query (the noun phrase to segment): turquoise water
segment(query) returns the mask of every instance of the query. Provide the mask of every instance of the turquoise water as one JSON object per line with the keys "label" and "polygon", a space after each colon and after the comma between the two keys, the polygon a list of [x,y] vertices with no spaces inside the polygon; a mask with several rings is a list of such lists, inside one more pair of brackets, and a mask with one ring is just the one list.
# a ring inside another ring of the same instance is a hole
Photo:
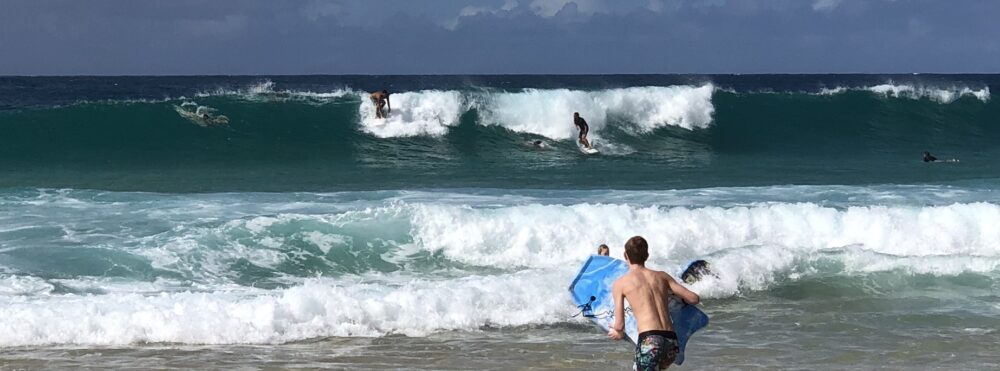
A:
{"label": "turquoise water", "polygon": [[[990,86],[1000,80],[995,76],[832,76],[675,76],[621,77],[614,76],[410,77],[336,78],[253,78],[10,78],[0,81],[0,122],[6,133],[0,140],[0,186],[178,192],[394,190],[440,188],[659,189],[787,184],[914,184],[1000,177],[996,163],[999,105],[990,98]],[[371,85],[394,89],[394,115],[387,121],[376,121],[362,89]],[[576,136],[571,117],[577,110],[587,119],[602,156],[581,157],[571,139]],[[212,109],[231,120],[225,127],[203,127],[179,115],[176,109],[184,104]],[[959,158],[960,164],[929,167],[919,161],[925,149],[944,159]],[[547,148],[533,151],[526,143],[543,140]]]}
{"label": "turquoise water", "polygon": [[[603,242],[618,256],[625,240],[638,233],[651,241],[651,266],[675,273],[692,259],[708,259],[718,274],[693,285],[713,323],[691,340],[685,368],[986,368],[999,361],[994,351],[1000,312],[1000,173],[996,165],[999,108],[990,95],[996,76],[680,76],[318,77],[0,78],[0,304],[0,355],[7,364],[28,368],[136,364],[151,356],[177,368],[250,363],[236,354],[257,353],[255,364],[294,365],[287,352],[316,367],[444,369],[522,367],[609,369],[628,366],[629,352],[577,318],[566,288],[581,263]],[[361,88],[391,86],[393,113],[385,122],[374,120]],[[585,116],[602,155],[583,156],[573,143],[572,111]],[[230,119],[227,126],[201,126],[175,110],[200,105]],[[926,164],[919,160],[923,150],[956,162]],[[78,362],[73,354],[105,354],[98,363]],[[456,363],[455,351],[468,355],[469,363]],[[535,139],[547,143],[541,150],[526,144]]]}

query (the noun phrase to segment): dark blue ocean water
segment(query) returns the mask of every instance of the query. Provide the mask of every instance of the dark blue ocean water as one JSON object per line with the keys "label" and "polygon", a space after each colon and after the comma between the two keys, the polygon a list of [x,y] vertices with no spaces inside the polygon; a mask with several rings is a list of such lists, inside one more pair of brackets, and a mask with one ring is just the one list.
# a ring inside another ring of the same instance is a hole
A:
{"label": "dark blue ocean water", "polygon": [[[169,191],[317,191],[471,187],[520,188],[654,189],[785,184],[844,184],[919,183],[998,178],[999,105],[989,97],[1000,81],[998,75],[949,75],[627,76],[306,76],[282,77],[102,77],[0,78],[0,187],[57,187]],[[572,114],[581,110],[603,155],[586,157],[576,150]],[[394,92],[394,114],[388,121],[374,120],[365,92],[385,88]],[[191,109],[202,106],[230,119],[227,125],[206,128],[178,113],[182,105]],[[925,149],[944,159],[959,158],[962,163],[928,167],[919,160]],[[537,139],[546,142],[544,150],[525,145]]]}

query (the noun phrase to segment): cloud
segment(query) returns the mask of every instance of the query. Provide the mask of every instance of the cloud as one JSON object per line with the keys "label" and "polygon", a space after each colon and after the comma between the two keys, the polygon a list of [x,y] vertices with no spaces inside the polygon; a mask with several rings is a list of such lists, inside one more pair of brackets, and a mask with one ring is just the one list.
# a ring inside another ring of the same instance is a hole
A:
{"label": "cloud", "polygon": [[815,0],[812,6],[813,11],[826,12],[831,11],[837,8],[843,0]]}
{"label": "cloud", "polygon": [[471,17],[483,14],[497,15],[499,13],[508,13],[518,7],[518,0],[505,0],[503,4],[499,7],[479,6],[467,6],[459,10],[458,15],[453,18],[442,23],[443,27],[449,30],[455,30],[460,23],[462,18]]}
{"label": "cloud", "polygon": [[536,0],[508,0],[418,1],[236,0],[144,2],[129,0],[4,0],[0,18],[0,74],[287,74],[306,73],[353,74],[608,73],[788,73],[885,72],[996,72],[1000,49],[994,35],[1000,34],[1000,25],[993,18],[1000,10],[1000,0],[969,0],[954,4],[927,0],[559,0],[543,3]]}
{"label": "cloud", "polygon": [[568,5],[575,5],[577,10],[580,14],[589,15],[600,12],[608,12],[608,7],[602,0],[533,0],[528,7],[536,14],[546,18],[550,18],[554,16],[561,10]]}
{"label": "cloud", "polygon": [[660,13],[665,11],[670,12],[676,12],[681,8],[682,4],[682,0],[648,0],[645,6],[645,8],[655,13]]}

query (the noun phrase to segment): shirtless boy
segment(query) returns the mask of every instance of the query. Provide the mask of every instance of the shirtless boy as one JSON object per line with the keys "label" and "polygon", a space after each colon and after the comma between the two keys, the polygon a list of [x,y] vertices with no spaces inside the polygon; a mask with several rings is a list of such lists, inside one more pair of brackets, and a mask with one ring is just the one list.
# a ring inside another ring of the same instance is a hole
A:
{"label": "shirtless boy", "polygon": [[612,289],[612,294],[615,302],[614,321],[608,334],[614,341],[624,338],[624,300],[628,300],[635,318],[639,333],[635,353],[635,370],[654,370],[665,369],[672,364],[678,352],[677,337],[668,310],[668,300],[671,295],[677,296],[688,304],[698,304],[700,300],[698,295],[688,290],[665,272],[650,270],[643,265],[648,257],[648,245],[645,239],[637,235],[628,240],[624,248],[624,256],[629,265],[629,272],[614,282]]}

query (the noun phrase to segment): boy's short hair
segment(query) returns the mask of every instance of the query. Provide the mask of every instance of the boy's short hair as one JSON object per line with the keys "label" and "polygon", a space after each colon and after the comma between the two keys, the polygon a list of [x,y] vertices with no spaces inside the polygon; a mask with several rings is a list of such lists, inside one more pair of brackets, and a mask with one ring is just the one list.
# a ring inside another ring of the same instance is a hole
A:
{"label": "boy's short hair", "polygon": [[624,247],[625,253],[630,263],[635,264],[643,265],[648,257],[648,245],[646,240],[640,236],[634,236],[627,241]]}
{"label": "boy's short hair", "polygon": [[610,250],[608,246],[606,244],[602,244],[598,246],[598,251],[604,250],[605,249]]}

